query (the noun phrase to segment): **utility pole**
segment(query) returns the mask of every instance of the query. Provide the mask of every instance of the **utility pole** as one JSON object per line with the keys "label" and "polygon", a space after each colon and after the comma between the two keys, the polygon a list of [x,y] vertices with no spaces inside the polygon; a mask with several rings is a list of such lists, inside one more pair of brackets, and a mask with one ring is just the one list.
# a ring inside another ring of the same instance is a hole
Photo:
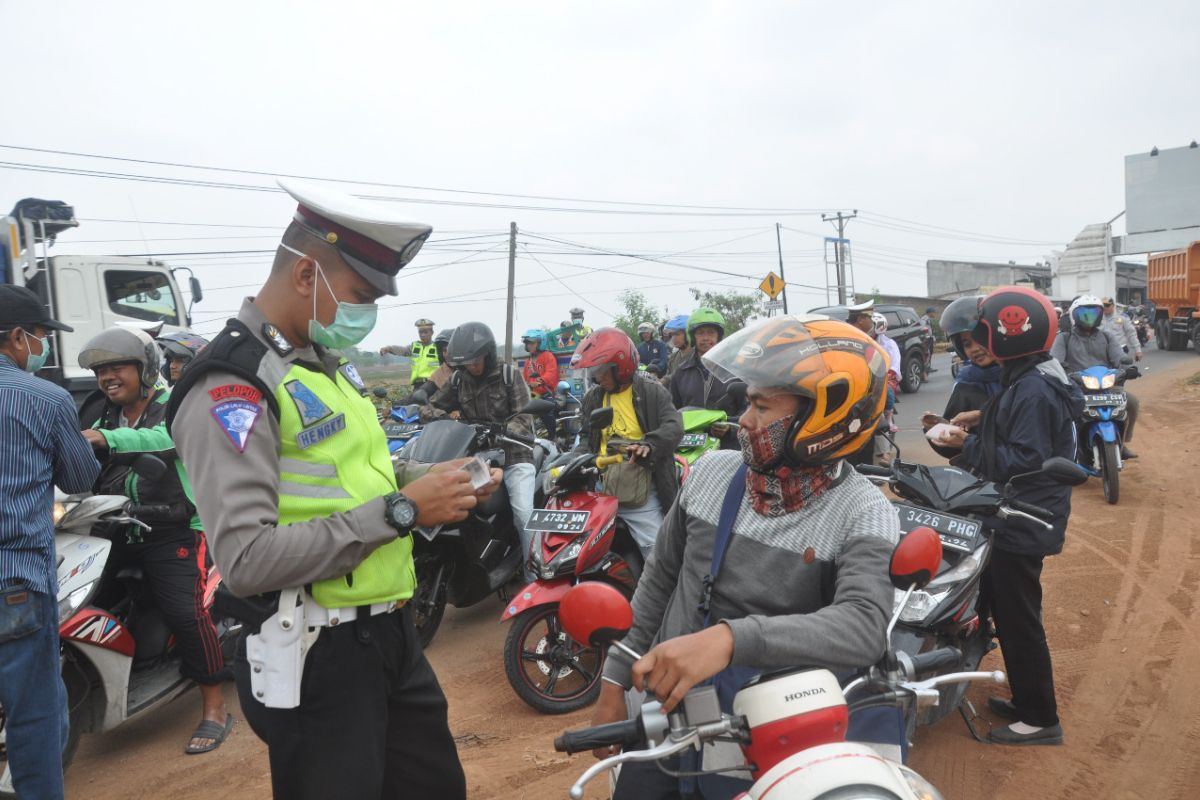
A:
{"label": "utility pole", "polygon": [[510,236],[507,293],[507,310],[505,344],[505,361],[509,364],[513,364],[512,350],[514,315],[515,287],[515,260],[517,225],[515,221],[510,223]]}
{"label": "utility pole", "polygon": [[781,238],[781,223],[776,222],[777,245],[779,264],[779,272],[780,278],[784,285],[782,292],[783,311],[784,315],[788,314],[787,298],[786,291],[786,280],[784,272],[784,266],[782,257]]}
{"label": "utility pole", "polygon": [[838,242],[835,250],[838,297],[839,304],[845,305],[847,301],[846,292],[847,283],[844,245],[845,245],[845,224],[857,216],[857,210],[855,209],[848,215],[840,211],[835,215],[822,215],[822,221],[834,223],[838,231]]}

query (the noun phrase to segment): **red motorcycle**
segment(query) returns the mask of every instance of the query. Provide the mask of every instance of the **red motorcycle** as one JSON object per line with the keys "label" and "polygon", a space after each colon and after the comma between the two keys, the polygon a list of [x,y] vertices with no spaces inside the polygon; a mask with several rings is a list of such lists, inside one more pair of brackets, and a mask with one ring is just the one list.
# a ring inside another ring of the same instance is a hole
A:
{"label": "red motorcycle", "polygon": [[[594,490],[601,469],[624,459],[623,455],[601,456],[586,454],[565,454],[543,473],[543,486],[547,498],[546,507],[534,510],[527,528],[535,532],[529,563],[538,578],[514,595],[500,621],[513,620],[504,647],[505,673],[519,697],[540,712],[554,714],[568,713],[592,704],[598,695],[604,650],[572,639],[564,630],[559,619],[559,602],[571,587],[586,580],[609,583],[631,599],[643,566],[641,552],[624,522],[617,517],[618,499]],[[609,425],[602,416],[613,413],[609,407],[595,411],[590,424]]]}

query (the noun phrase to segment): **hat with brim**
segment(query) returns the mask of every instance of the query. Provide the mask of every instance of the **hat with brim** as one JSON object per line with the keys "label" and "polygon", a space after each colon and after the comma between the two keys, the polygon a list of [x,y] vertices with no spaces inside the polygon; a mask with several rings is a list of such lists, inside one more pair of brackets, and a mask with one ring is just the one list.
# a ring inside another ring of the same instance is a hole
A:
{"label": "hat with brim", "polygon": [[37,295],[27,288],[13,285],[0,285],[0,329],[8,329],[19,327],[28,329],[36,326],[73,333],[73,328],[50,317],[45,306]]}
{"label": "hat with brim", "polygon": [[333,192],[306,182],[289,180],[278,184],[299,203],[293,219],[310,232],[336,249],[350,267],[376,289],[388,295],[397,295],[395,275],[414,258],[432,232],[432,226],[407,219],[388,206]]}

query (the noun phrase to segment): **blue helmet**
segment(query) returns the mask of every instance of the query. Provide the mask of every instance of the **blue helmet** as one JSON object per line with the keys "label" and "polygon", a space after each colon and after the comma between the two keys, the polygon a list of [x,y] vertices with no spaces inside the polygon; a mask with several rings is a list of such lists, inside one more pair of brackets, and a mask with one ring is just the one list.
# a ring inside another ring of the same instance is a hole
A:
{"label": "blue helmet", "polygon": [[664,330],[673,331],[686,332],[689,316],[686,314],[681,314],[671,318],[664,324]]}
{"label": "blue helmet", "polygon": [[539,349],[545,349],[545,332],[540,329],[528,329],[522,337],[522,342],[526,343],[530,341],[536,341]]}

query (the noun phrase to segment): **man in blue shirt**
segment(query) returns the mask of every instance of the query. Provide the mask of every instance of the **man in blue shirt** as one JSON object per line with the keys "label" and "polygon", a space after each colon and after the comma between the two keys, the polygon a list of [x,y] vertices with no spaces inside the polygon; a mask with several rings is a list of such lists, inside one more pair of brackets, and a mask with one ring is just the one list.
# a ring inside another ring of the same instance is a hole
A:
{"label": "man in blue shirt", "polygon": [[0,285],[0,704],[5,718],[6,746],[15,793],[24,798],[63,798],[62,751],[68,736],[66,693],[60,675],[53,516],[54,484],[69,493],[88,491],[98,475],[99,465],[79,429],[74,403],[65,389],[33,376],[49,355],[50,330],[73,330],[50,318],[36,294],[22,286]]}
{"label": "man in blue shirt", "polygon": [[669,351],[668,345],[657,337],[657,330],[654,324],[650,322],[643,322],[638,326],[639,342],[637,347],[641,364],[645,366],[649,372],[657,378],[661,378],[666,374]]}

